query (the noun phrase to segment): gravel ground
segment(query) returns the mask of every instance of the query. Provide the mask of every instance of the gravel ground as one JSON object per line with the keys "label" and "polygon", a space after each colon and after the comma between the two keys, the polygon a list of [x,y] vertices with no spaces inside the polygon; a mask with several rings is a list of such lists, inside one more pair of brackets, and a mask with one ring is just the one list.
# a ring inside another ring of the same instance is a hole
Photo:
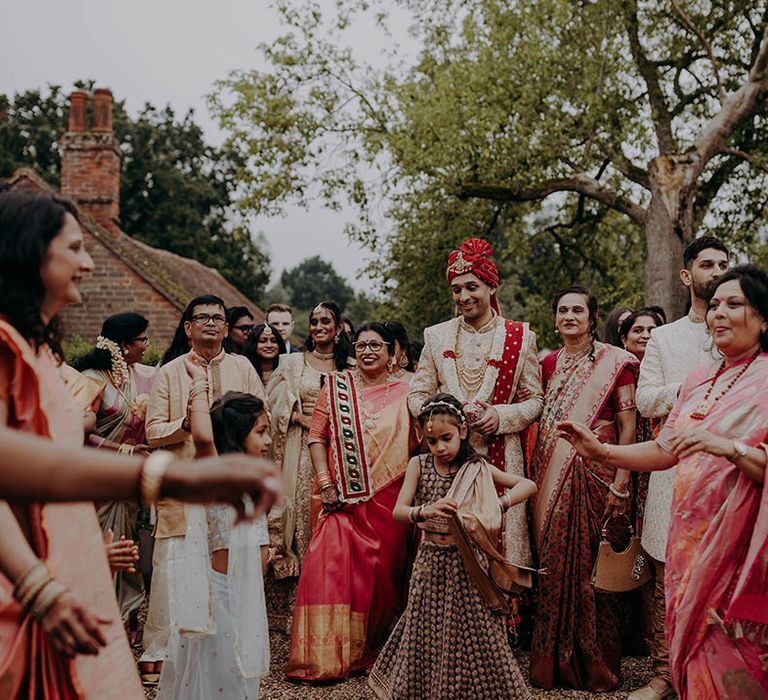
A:
{"label": "gravel ground", "polygon": [[[262,681],[260,696],[261,700],[319,699],[336,700],[362,700],[375,698],[367,686],[365,676],[360,676],[341,682],[313,686],[289,682],[283,677],[282,669],[288,657],[289,639],[286,634],[273,631],[270,636],[272,661],[270,674]],[[546,691],[531,689],[532,697],[539,698],[626,698],[627,691],[644,685],[651,676],[650,658],[645,657],[626,657],[622,664],[622,687],[617,691],[597,695],[589,692],[560,689]],[[528,654],[519,650],[516,655],[524,675],[527,679]],[[155,689],[145,688],[146,698],[154,700]],[[134,648],[134,654],[137,658],[141,651]]]}

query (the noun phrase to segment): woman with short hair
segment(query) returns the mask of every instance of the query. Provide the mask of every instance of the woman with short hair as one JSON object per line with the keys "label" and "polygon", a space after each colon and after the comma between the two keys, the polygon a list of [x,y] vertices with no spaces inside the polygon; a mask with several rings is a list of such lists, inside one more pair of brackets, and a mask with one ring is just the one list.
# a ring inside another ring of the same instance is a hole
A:
{"label": "woman with short hair", "polygon": [[618,687],[621,652],[617,601],[612,594],[597,592],[589,582],[598,547],[601,527],[609,519],[629,513],[629,473],[608,462],[583,459],[557,437],[557,424],[564,420],[578,420],[589,425],[602,442],[619,445],[634,442],[636,410],[634,396],[638,362],[630,353],[596,339],[598,301],[587,288],[575,284],[556,293],[551,306],[564,346],[546,356],[541,362],[545,393],[544,406],[531,467],[538,489],[533,504],[533,531],[540,567],[548,571],[538,580],[530,663],[531,683],[548,690],[558,683],[595,692],[608,691]]}

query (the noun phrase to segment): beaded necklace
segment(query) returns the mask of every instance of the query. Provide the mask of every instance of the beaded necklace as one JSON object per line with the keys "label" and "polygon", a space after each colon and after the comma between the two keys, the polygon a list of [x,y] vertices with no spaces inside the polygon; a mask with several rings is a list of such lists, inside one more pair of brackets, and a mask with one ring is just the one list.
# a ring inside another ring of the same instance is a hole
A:
{"label": "beaded necklace", "polygon": [[710,396],[718,379],[726,369],[725,360],[722,361],[711,381],[703,400],[695,407],[689,416],[694,420],[701,420],[707,417],[713,409],[718,401],[730,391],[736,383],[744,374],[761,352],[759,349],[749,359],[730,381],[719,395],[710,401]]}

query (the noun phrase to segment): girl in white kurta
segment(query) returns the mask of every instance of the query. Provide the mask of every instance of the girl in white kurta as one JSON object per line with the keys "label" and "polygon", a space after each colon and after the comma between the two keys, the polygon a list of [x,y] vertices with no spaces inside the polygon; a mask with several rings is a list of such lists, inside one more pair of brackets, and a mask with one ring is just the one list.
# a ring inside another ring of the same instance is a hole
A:
{"label": "girl in white kurta", "polygon": [[[158,699],[211,700],[222,697],[231,700],[257,700],[260,680],[269,670],[269,644],[263,578],[268,542],[265,516],[250,524],[235,525],[233,509],[227,505],[188,508],[184,563],[185,574],[180,576],[171,598],[172,633],[168,660],[163,664]],[[269,421],[263,402],[250,394],[229,391],[208,410],[205,386],[205,372],[195,364],[195,354],[184,362],[192,379],[189,411],[190,425],[198,455],[241,451],[260,458],[266,456],[271,443]]]}

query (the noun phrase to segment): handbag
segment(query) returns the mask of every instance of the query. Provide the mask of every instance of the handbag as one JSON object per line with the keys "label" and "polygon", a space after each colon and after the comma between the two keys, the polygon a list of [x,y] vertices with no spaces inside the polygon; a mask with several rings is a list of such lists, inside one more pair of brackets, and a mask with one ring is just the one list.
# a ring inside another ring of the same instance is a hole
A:
{"label": "handbag", "polygon": [[627,519],[630,533],[630,540],[628,545],[623,551],[615,552],[607,536],[607,525],[611,518],[607,518],[602,526],[598,553],[591,576],[591,582],[594,588],[606,592],[622,592],[632,590],[641,586],[651,579],[651,572],[647,555],[640,543],[640,538],[635,535],[634,529],[628,517],[624,515]]}

